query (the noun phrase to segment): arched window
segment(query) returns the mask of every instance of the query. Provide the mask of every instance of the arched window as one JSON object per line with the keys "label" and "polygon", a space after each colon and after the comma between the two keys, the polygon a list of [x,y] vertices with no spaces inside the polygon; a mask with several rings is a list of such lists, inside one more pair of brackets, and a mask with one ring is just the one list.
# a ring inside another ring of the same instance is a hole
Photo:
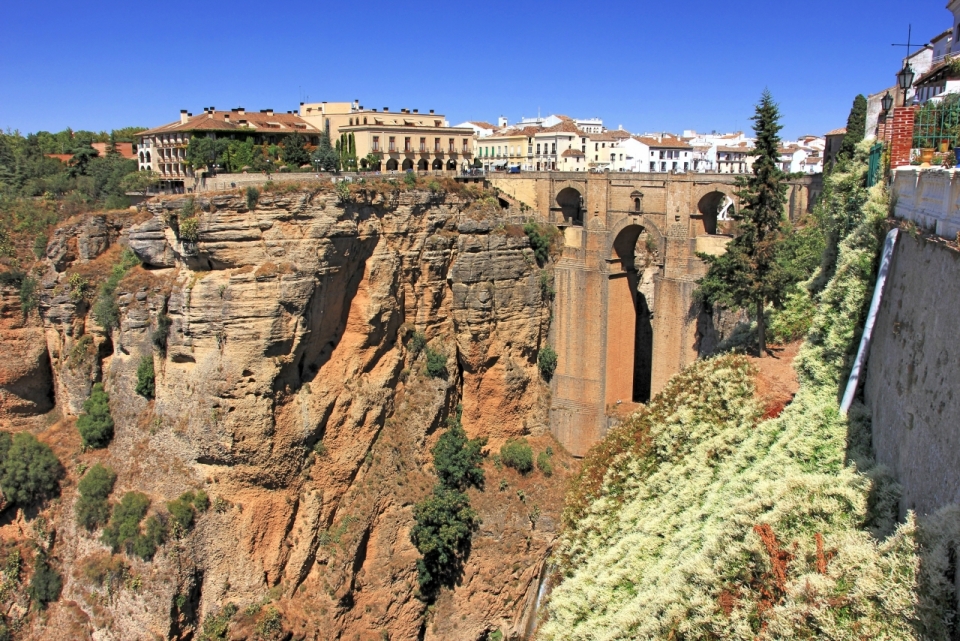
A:
{"label": "arched window", "polygon": [[367,123],[367,119],[368,118],[364,117],[363,122],[364,125],[368,124]]}
{"label": "arched window", "polygon": [[641,199],[638,197],[634,199],[634,212],[639,214],[642,210],[642,203]]}

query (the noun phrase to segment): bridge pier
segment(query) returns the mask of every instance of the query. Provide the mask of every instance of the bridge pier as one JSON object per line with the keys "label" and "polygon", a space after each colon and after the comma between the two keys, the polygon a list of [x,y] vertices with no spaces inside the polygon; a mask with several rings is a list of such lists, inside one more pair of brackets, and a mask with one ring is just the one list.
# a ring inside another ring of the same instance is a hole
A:
{"label": "bridge pier", "polygon": [[[731,224],[721,215],[736,203],[736,176],[715,174],[595,174],[550,172],[489,177],[489,182],[503,193],[531,208],[539,219],[557,224],[563,231],[563,252],[555,267],[555,299],[551,341],[558,355],[558,366],[552,381],[551,429],[562,445],[575,456],[583,456],[628,409],[661,391],[672,376],[714,347],[723,333],[695,302],[696,281],[705,273],[706,265],[696,254],[724,252]],[[791,183],[788,195],[788,215],[794,220],[807,211],[822,187],[818,175]]]}

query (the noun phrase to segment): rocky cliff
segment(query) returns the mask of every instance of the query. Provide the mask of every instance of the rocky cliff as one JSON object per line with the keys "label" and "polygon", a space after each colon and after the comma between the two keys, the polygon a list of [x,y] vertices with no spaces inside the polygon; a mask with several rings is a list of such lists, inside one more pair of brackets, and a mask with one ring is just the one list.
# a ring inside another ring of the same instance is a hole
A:
{"label": "rocky cliff", "polygon": [[[192,637],[217,615],[228,623],[224,639],[253,635],[266,605],[280,612],[284,637],[303,639],[482,639],[498,628],[508,639],[525,631],[544,561],[556,537],[564,486],[575,464],[561,452],[554,454],[554,475],[522,475],[486,460],[486,487],[469,495],[482,520],[459,583],[429,608],[417,597],[416,550],[410,541],[413,505],[429,492],[434,479],[429,452],[448,416],[461,404],[467,435],[486,437],[492,453],[509,437],[528,436],[535,452],[557,447],[546,430],[547,389],[536,364],[550,321],[548,289],[525,234],[508,224],[492,198],[451,185],[431,190],[384,184],[351,186],[350,192],[297,188],[264,192],[256,204],[238,192],[150,201],[142,214],[94,216],[68,222],[54,233],[40,267],[40,319],[22,313],[16,295],[5,290],[0,302],[0,409],[4,429],[30,429],[53,447],[67,470],[60,498],[39,513],[7,509],[0,531],[7,542],[35,541],[40,517],[51,555],[65,580],[60,599],[36,617],[19,612],[24,638],[154,639]],[[146,493],[163,519],[164,503],[189,490],[203,489],[213,502],[192,530],[165,543],[152,561],[112,557],[96,535],[74,525],[77,478],[96,461],[117,471],[114,500],[130,489]],[[108,449],[84,451],[73,423],[94,382],[104,381],[116,427]],[[118,325],[104,329],[95,318],[97,284],[112,270],[125,246],[143,262],[126,273],[115,290]],[[422,354],[408,347],[415,333],[447,358],[445,376],[429,377]],[[155,400],[136,394],[137,370],[144,358],[154,359]],[[123,566],[121,582],[98,581],[94,569],[109,562]]]}

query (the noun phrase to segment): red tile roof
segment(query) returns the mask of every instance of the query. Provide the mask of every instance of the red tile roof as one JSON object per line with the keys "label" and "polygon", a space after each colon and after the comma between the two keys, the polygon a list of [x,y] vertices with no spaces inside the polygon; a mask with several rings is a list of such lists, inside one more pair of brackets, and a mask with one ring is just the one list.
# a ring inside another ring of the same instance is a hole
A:
{"label": "red tile roof", "polygon": [[665,137],[659,140],[655,138],[643,136],[634,136],[635,139],[652,148],[688,149],[692,150],[693,148],[690,144],[677,138]]}
{"label": "red tile roof", "polygon": [[578,149],[571,148],[564,151],[561,155],[563,157],[583,157],[586,155]]}
{"label": "red tile roof", "polygon": [[476,126],[483,129],[487,129],[496,130],[497,126],[487,122],[483,121],[468,121],[468,123]]}
{"label": "red tile roof", "polygon": [[830,136],[845,135],[847,130],[844,126],[843,128],[841,128],[835,129],[826,133],[825,136]]}
{"label": "red tile roof", "polygon": [[284,113],[246,112],[242,114],[238,111],[216,111],[189,117],[186,122],[177,121],[137,134],[139,136],[167,133],[198,131],[253,131],[261,133],[292,133],[296,131],[308,134],[319,134],[320,130],[312,126],[297,115]]}

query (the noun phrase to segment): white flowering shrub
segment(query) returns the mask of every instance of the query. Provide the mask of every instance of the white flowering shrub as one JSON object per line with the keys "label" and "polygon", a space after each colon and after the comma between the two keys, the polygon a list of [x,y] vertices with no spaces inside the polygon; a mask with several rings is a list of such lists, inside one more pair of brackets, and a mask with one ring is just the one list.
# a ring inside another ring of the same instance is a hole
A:
{"label": "white flowering shrub", "polygon": [[610,434],[589,456],[569,498],[560,550],[561,579],[550,595],[537,637],[542,640],[713,639],[949,639],[956,597],[948,572],[960,529],[960,510],[943,512],[918,527],[913,515],[897,524],[898,488],[886,471],[876,466],[870,455],[869,414],[857,404],[846,418],[839,411],[838,398],[857,346],[861,324],[871,296],[887,198],[879,186],[871,191],[851,231],[842,236],[832,277],[816,295],[818,306],[809,335],[795,363],[802,384],[793,402],[777,418],[762,420],[747,359],[730,354],[697,363],[675,377],[650,405]]}

